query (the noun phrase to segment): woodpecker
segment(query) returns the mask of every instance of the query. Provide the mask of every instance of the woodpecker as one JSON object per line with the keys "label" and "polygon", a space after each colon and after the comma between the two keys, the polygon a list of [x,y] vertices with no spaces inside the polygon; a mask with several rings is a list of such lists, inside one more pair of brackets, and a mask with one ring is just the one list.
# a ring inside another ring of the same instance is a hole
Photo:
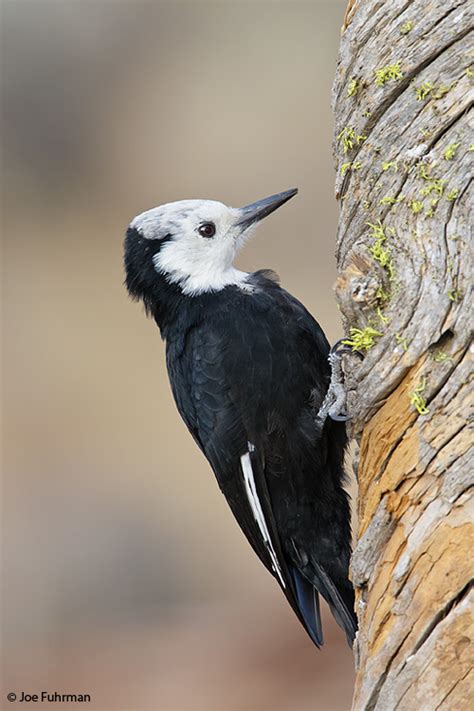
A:
{"label": "woodpecker", "polygon": [[143,301],[146,313],[154,319],[166,344],[166,362],[175,403],[193,438],[210,463],[221,490],[250,545],[281,588],[293,610],[318,648],[324,643],[318,594],[324,598],[352,646],[357,627],[353,588],[348,576],[351,547],[350,507],[344,485],[345,423],[327,418],[318,423],[317,415],[326,398],[330,381],[329,344],[319,324],[296,298],[283,289],[273,271],[243,272],[232,265],[236,254],[260,221],[297,194],[293,188],[237,209],[213,200],[185,200],[164,204],[141,213],[130,222],[124,244],[125,284],[132,299]]}

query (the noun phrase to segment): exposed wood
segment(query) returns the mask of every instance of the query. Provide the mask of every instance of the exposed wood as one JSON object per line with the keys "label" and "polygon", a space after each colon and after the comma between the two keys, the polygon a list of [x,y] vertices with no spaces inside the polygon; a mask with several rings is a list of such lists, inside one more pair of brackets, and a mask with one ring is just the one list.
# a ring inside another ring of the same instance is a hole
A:
{"label": "exposed wood", "polygon": [[357,5],[358,0],[349,0],[346,9],[344,17],[342,31],[346,30],[351,21],[353,13],[354,13]]}
{"label": "exposed wood", "polygon": [[472,273],[469,245],[468,205],[472,203],[473,126],[471,107],[474,96],[474,6],[463,0],[391,0],[364,0],[348,7],[333,95],[335,117],[336,195],[342,205],[337,240],[338,279],[335,287],[346,332],[364,350],[365,360],[350,359],[347,377],[353,432],[359,444],[359,533],[352,564],[360,626],[355,648],[358,670],[353,708],[357,711],[468,709],[474,692],[473,593],[470,584],[474,544],[472,488],[472,436],[468,424],[472,400],[471,331],[469,319]]}

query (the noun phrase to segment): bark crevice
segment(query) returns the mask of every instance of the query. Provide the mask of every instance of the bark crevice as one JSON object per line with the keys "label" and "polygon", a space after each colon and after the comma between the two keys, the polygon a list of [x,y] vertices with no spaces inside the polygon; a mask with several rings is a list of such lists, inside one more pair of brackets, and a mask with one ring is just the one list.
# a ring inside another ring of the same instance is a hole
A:
{"label": "bark crevice", "polygon": [[451,599],[445,605],[435,616],[430,623],[420,639],[414,647],[413,654],[416,654],[427,640],[441,621],[447,617],[447,616],[456,605],[460,603],[470,590],[472,586],[472,582],[470,582]]}

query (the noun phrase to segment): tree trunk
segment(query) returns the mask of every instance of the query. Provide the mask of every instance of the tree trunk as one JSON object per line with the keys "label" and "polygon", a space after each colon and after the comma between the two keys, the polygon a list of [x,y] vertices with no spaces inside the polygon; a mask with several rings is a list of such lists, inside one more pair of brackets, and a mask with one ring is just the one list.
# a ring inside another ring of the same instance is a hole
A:
{"label": "tree trunk", "polygon": [[346,381],[353,433],[359,444],[359,531],[352,562],[360,629],[355,647],[358,668],[353,709],[386,711],[451,709],[461,711],[472,705],[473,621],[469,570],[474,541],[468,489],[472,481],[468,427],[470,326],[469,322],[470,268],[468,245],[468,211],[473,147],[469,106],[473,96],[474,58],[472,39],[473,6],[466,0],[352,0],[346,16],[333,95],[335,116],[336,194],[342,204],[337,241],[338,278],[336,292],[350,346],[364,353],[365,359],[346,358]]}

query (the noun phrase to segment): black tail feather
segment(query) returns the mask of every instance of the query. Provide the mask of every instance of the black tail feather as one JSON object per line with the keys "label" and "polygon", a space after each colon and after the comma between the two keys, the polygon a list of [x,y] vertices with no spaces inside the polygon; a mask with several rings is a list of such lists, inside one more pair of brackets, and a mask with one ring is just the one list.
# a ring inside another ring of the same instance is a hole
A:
{"label": "black tail feather", "polygon": [[290,568],[294,582],[297,603],[307,631],[315,645],[319,648],[324,644],[324,641],[319,602],[319,596],[317,591],[314,587],[295,567]]}
{"label": "black tail feather", "polygon": [[322,594],[329,606],[334,617],[339,625],[345,632],[349,646],[352,647],[358,627],[357,618],[354,609],[354,592],[352,586],[348,580],[345,586],[337,586],[329,576],[321,565],[313,560],[314,579],[314,583],[318,591]]}

